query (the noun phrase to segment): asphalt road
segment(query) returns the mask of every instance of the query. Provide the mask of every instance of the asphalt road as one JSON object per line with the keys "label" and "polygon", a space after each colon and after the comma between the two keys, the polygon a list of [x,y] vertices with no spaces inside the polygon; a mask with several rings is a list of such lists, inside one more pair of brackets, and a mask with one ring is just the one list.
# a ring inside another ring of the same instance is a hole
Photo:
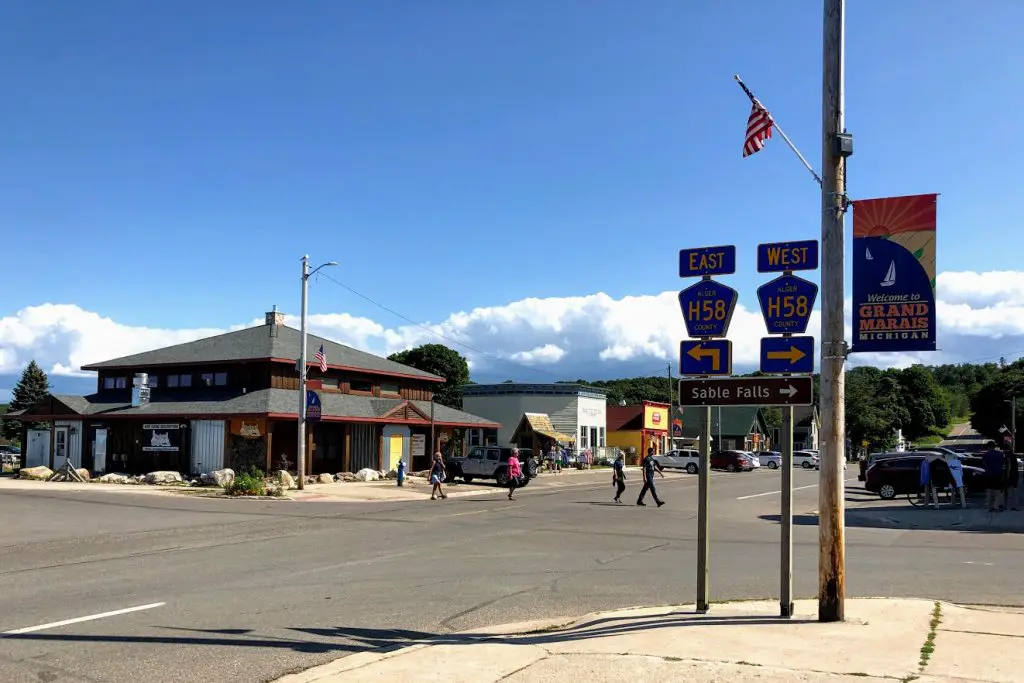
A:
{"label": "asphalt road", "polygon": [[[429,635],[535,618],[558,617],[642,604],[693,603],[695,587],[696,476],[671,475],[658,485],[666,507],[614,506],[608,472],[539,479],[510,504],[503,494],[397,503],[349,503],[233,501],[123,493],[63,492],[54,484],[20,492],[0,490],[0,679],[6,683],[88,681],[263,682],[361,650],[401,645]],[[848,595],[933,597],[968,603],[1022,603],[1015,569],[1024,565],[1024,539],[1017,535],[848,528]],[[778,472],[712,474],[712,600],[778,596]],[[812,598],[816,590],[817,528],[802,515],[795,531],[795,593]],[[817,509],[816,472],[795,473],[796,514]],[[62,626],[53,623],[137,607],[146,608]],[[851,466],[848,499],[863,501]],[[634,474],[626,498],[634,501],[639,477]]]}
{"label": "asphalt road", "polygon": [[951,447],[963,446],[966,447],[980,447],[985,443],[986,439],[971,427],[970,423],[962,423],[953,425],[948,437],[943,440],[940,445]]}

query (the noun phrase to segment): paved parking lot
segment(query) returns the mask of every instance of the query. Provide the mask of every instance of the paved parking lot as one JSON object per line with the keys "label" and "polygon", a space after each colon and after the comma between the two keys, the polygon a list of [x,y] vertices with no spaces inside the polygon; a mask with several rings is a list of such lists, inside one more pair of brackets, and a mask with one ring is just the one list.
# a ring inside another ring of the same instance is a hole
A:
{"label": "paved parking lot", "polygon": [[[696,476],[675,473],[658,482],[665,508],[614,505],[610,471],[543,477],[509,502],[502,490],[441,501],[368,502],[360,503],[225,500],[68,490],[45,484],[30,490],[0,490],[0,516],[9,522],[0,531],[0,633],[0,681],[261,681],[351,653],[401,641],[403,632],[436,633],[544,617],[564,617],[640,604],[688,603],[694,600]],[[1019,535],[850,527],[847,534],[849,594],[932,597],[970,603],[1020,603],[1021,592],[1009,590],[1024,559],[1024,543]],[[778,596],[779,472],[712,473],[712,600]],[[816,586],[817,472],[795,472],[795,588],[798,596],[812,597]],[[635,501],[640,473],[632,473],[624,500]],[[848,498],[856,499],[856,469],[848,469]]]}

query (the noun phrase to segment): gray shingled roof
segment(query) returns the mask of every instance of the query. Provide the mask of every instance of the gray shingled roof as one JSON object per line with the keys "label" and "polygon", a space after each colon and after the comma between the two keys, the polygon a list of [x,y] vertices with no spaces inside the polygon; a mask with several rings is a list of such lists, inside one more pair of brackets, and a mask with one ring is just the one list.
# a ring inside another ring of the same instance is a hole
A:
{"label": "gray shingled roof", "polygon": [[[83,366],[82,370],[94,370],[108,368],[156,366],[173,364],[227,362],[269,358],[293,359],[298,357],[301,340],[301,331],[278,324],[276,336],[271,336],[271,326],[259,325],[194,341]],[[435,380],[444,380],[440,376],[426,372],[310,334],[307,345],[310,362],[322,342],[329,364],[388,374],[400,374]]]}
{"label": "gray shingled roof", "polygon": [[[296,414],[299,392],[295,390],[265,389],[234,396],[186,401],[156,401],[140,407],[132,407],[130,403],[103,401],[96,395],[84,396],[54,395],[53,397],[82,415],[95,416],[114,415],[121,416],[172,415],[190,416],[244,414]],[[323,392],[320,395],[323,415],[333,417],[379,419],[405,401],[401,399],[388,399]],[[494,422],[466,412],[435,404],[434,412],[435,422],[495,426]],[[430,401],[411,401],[428,419],[430,414]]]}

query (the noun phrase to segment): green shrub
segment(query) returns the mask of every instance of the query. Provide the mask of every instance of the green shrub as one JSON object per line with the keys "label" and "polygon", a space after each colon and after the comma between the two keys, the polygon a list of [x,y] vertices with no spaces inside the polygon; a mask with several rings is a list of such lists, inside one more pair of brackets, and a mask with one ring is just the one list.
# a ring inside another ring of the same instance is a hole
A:
{"label": "green shrub", "polygon": [[245,496],[263,496],[268,494],[263,472],[254,468],[237,474],[233,481],[225,487],[225,491],[228,495]]}

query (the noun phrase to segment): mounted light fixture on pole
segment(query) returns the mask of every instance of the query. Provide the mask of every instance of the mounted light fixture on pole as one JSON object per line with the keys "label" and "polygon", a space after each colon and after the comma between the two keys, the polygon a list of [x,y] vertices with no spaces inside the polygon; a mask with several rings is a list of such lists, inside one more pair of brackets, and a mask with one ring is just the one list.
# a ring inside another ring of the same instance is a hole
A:
{"label": "mounted light fixture on pole", "polygon": [[307,327],[308,305],[308,282],[310,277],[325,267],[339,265],[333,261],[327,262],[310,271],[308,255],[303,255],[302,260],[301,313],[301,343],[298,370],[300,382],[299,391],[298,433],[297,446],[297,485],[300,490],[304,489],[305,474],[306,418],[307,392]]}

